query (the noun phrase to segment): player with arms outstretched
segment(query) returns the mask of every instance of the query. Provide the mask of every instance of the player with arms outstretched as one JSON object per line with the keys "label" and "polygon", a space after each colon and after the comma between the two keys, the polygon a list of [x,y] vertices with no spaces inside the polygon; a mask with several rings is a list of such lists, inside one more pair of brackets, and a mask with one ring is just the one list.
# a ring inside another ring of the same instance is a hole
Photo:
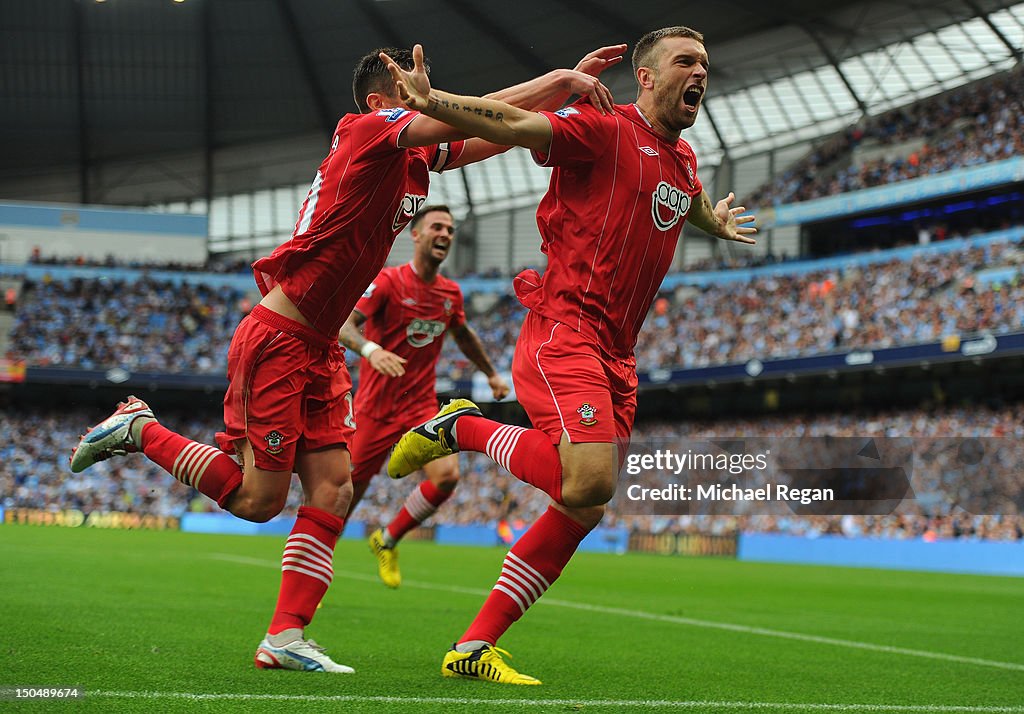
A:
{"label": "player with arms outstretched", "polygon": [[[397,235],[426,200],[430,171],[441,171],[486,158],[505,149],[476,139],[464,142],[451,127],[402,107],[393,81],[376,50],[359,61],[353,76],[353,95],[361,113],[343,116],[334,131],[328,154],[317,171],[290,240],[252,266],[263,299],[237,327],[228,354],[229,387],[224,400],[225,431],[216,435],[220,449],[190,440],[163,427],[146,404],[133,396],[85,435],[73,453],[70,467],[76,473],[103,459],[138,451],[239,518],[261,523],[282,512],[293,472],[298,474],[305,498],[283,552],[279,598],[269,627],[255,654],[256,667],[347,673],[353,670],[332,660],[319,645],[305,637],[305,631],[333,578],[332,555],[352,498],[349,450],[354,425],[349,377],[338,340],[339,329],[374,276],[378,275]],[[560,105],[570,92],[585,95],[610,108],[610,95],[595,75],[615,62],[623,47],[600,48],[583,59],[578,70],[557,70],[494,95],[522,106]],[[413,67],[409,50],[390,50],[404,66]]]}
{"label": "player with arms outstretched", "polygon": [[[411,263],[384,269],[369,287],[340,331],[341,343],[363,355],[354,407],[360,424],[351,447],[353,492],[349,518],[388,454],[403,433],[437,412],[436,369],[446,333],[450,333],[463,353],[487,376],[494,398],[500,400],[509,393],[509,386],[493,367],[476,332],[466,323],[462,292],[457,283],[438,273],[441,264],[448,255],[455,235],[455,225],[449,208],[441,204],[422,207],[409,223],[415,251]],[[452,455],[424,465],[425,480],[411,492],[392,522],[370,534],[370,547],[378,561],[378,572],[385,585],[396,589],[401,582],[396,545],[406,533],[428,519],[451,495],[459,479],[458,456]]]}
{"label": "player with arms outstretched", "polygon": [[474,621],[443,659],[442,674],[514,684],[540,684],[537,679],[515,671],[503,661],[494,643],[556,580],[586,534],[596,526],[615,491],[619,465],[629,441],[635,413],[637,381],[633,351],[639,329],[669,267],[685,220],[721,239],[753,244],[753,216],[741,216],[732,194],[713,206],[698,178],[695,154],[679,133],[695,123],[707,83],[709,62],[702,35],[687,27],[672,27],[645,34],[633,51],[633,70],[639,88],[637,100],[605,114],[585,99],[557,112],[529,112],[487,99],[457,96],[433,89],[418,65],[410,72],[389,64],[406,104],[476,136],[530,148],[539,164],[554,167],[549,188],[536,213],[549,265],[542,277],[530,269],[513,281],[518,298],[529,309],[516,348],[512,373],[517,395],[536,428],[529,430],[484,419],[471,401],[456,400],[400,440],[389,463],[389,474],[398,478],[429,461],[462,449],[485,453],[520,479],[546,492],[554,503],[509,551],[495,587]]}

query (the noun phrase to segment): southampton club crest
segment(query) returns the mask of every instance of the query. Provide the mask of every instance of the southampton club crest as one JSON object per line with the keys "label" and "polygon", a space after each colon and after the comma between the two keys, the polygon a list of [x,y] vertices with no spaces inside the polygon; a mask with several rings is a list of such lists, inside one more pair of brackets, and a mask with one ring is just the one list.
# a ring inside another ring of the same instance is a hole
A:
{"label": "southampton club crest", "polygon": [[265,440],[268,442],[267,453],[274,455],[281,453],[284,450],[282,445],[284,437],[280,432],[273,430],[265,436]]}
{"label": "southampton club crest", "polygon": [[580,423],[585,426],[594,426],[597,422],[595,416],[597,409],[585,401],[576,411],[581,415]]}

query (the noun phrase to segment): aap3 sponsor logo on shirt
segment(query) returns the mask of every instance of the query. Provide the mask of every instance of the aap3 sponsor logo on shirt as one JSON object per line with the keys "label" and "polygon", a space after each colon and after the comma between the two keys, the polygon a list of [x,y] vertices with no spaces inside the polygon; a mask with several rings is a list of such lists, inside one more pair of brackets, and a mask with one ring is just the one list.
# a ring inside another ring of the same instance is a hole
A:
{"label": "aap3 sponsor logo on shirt", "polygon": [[654,222],[657,228],[662,231],[667,231],[677,224],[680,218],[684,218],[688,212],[691,205],[691,199],[688,194],[662,180],[652,193],[652,213]]}

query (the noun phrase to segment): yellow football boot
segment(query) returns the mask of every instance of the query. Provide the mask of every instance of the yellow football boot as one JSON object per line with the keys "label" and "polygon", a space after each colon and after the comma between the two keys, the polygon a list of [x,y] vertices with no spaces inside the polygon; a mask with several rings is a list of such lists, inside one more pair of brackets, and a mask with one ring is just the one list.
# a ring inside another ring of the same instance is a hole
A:
{"label": "yellow football boot", "polygon": [[452,436],[452,428],[459,417],[467,415],[483,416],[475,403],[467,399],[454,399],[444,405],[436,416],[404,434],[394,448],[388,462],[388,475],[394,479],[402,478],[421,468],[428,463],[456,452],[460,449]]}
{"label": "yellow football boot", "polygon": [[384,542],[382,529],[376,529],[369,538],[369,546],[371,551],[377,559],[379,576],[385,585],[390,588],[398,588],[401,583],[401,576],[398,564],[398,553],[395,547],[388,548]]}
{"label": "yellow football boot", "polygon": [[468,678],[484,680],[502,684],[521,685],[540,685],[541,681],[533,677],[518,672],[503,661],[502,655],[511,656],[506,650],[486,645],[476,651],[468,653],[460,653],[453,647],[446,655],[442,664],[443,677]]}

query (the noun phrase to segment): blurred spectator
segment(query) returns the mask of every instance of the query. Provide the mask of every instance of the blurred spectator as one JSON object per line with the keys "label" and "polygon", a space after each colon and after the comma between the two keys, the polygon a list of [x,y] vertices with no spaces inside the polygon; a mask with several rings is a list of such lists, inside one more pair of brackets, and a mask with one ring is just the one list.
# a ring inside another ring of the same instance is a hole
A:
{"label": "blurred spectator", "polygon": [[[1024,329],[1024,248],[1021,241],[970,246],[951,252],[926,251],[907,260],[893,259],[864,266],[850,266],[837,259],[831,268],[803,274],[780,274],[699,287],[684,286],[656,298],[636,347],[638,370],[693,368],[823,353],[837,349],[874,349],[941,340],[948,336],[987,332],[997,334]],[[8,357],[25,360],[30,366],[59,366],[87,369],[123,368],[133,371],[223,374],[231,332],[253,302],[238,290],[195,284],[172,285],[144,277],[135,282],[76,279],[25,283],[9,340]],[[500,370],[509,370],[524,310],[513,296],[505,294],[482,314],[469,316]],[[469,379],[475,367],[448,341],[438,364],[438,376],[453,380]],[[998,280],[979,279],[979,275],[999,267],[1006,271]],[[346,353],[355,376],[359,355]]]}
{"label": "blurred spectator", "polygon": [[[775,177],[744,200],[745,205],[760,208],[809,200],[1000,160],[1024,154],[1024,70],[1018,68],[1003,74],[986,78],[911,105],[895,109],[864,121],[827,140],[794,165]],[[858,164],[854,162],[854,150],[865,145],[897,147],[883,157]],[[914,145],[917,138],[924,138],[924,145],[900,155],[899,146]]]}
{"label": "blurred spectator", "polygon": [[134,282],[75,279],[24,283],[19,307],[9,337],[8,356],[25,359],[31,366],[58,366],[82,369],[103,369],[119,367],[133,371],[176,373],[223,374],[226,370],[226,351],[233,330],[243,315],[240,309],[246,297],[238,290],[183,283],[177,285],[144,277]]}
{"label": "blurred spectator", "polygon": [[[927,457],[941,437],[1000,437],[1000,457],[1008,464],[1019,464],[1024,456],[1024,404],[994,410],[975,407],[932,410],[906,410],[857,415],[845,414],[797,415],[705,422],[650,423],[639,426],[634,434],[634,443],[678,437],[700,440],[719,436],[770,437],[841,436],[914,437],[915,465],[912,483],[915,498],[903,501],[891,515],[876,516],[735,515],[731,516],[623,516],[619,504],[623,488],[610,505],[603,525],[624,526],[638,532],[733,533],[739,530],[814,535],[829,533],[854,537],[1014,540],[1024,539],[1022,514],[1004,511],[1002,515],[974,515],[959,509],[956,487],[947,483],[948,470],[941,460]],[[67,453],[91,415],[65,409],[58,413],[4,413],[0,418],[0,505],[6,508],[69,509],[129,512],[177,517],[190,510],[213,508],[210,503],[141,457],[99,463],[82,474],[72,476],[67,467]],[[432,519],[432,523],[497,525],[503,521],[533,522],[549,504],[547,496],[515,479],[484,455],[461,454],[463,478],[451,499]],[[380,476],[373,481],[354,519],[375,525],[386,522],[407,493],[408,486]],[[161,414],[168,425],[186,435],[211,434],[218,426],[210,419],[182,418]],[[1018,493],[1017,509],[1024,504],[1019,468],[1006,471]],[[285,514],[293,516],[301,501],[301,490],[295,487],[290,494]],[[984,484],[971,484],[980,491]]]}

